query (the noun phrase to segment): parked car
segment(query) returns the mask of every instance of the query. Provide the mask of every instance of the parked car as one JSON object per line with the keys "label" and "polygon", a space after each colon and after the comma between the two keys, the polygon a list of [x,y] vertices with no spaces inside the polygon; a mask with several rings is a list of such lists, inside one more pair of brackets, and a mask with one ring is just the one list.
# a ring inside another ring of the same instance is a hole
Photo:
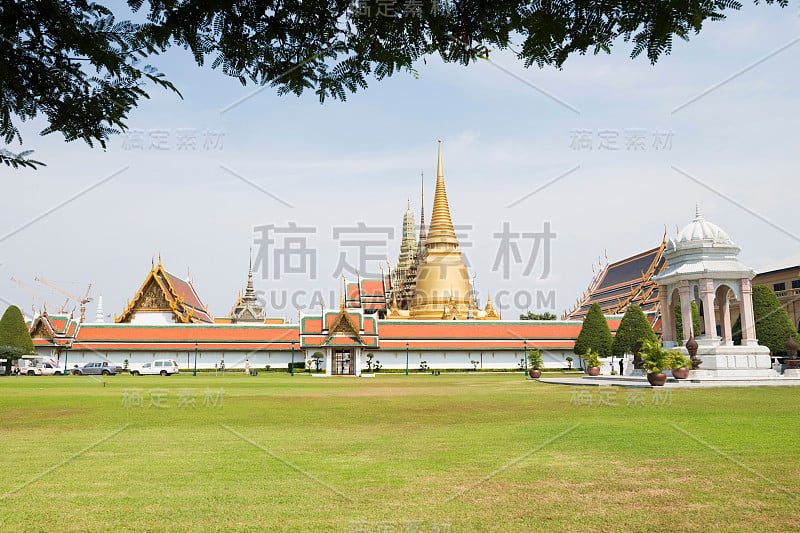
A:
{"label": "parked car", "polygon": [[20,375],[34,376],[35,375],[42,375],[42,369],[34,364],[36,363],[32,361],[23,360],[18,361],[17,373]]}
{"label": "parked car", "polygon": [[101,362],[95,362],[87,363],[72,370],[74,375],[114,375],[124,370],[121,366],[105,361]]}
{"label": "parked car", "polygon": [[59,365],[56,361],[48,358],[43,358],[41,359],[20,359],[19,361],[18,374],[32,376],[36,375],[62,375],[66,373],[65,369]]}
{"label": "parked car", "polygon": [[177,362],[173,360],[156,360],[151,363],[146,363],[138,365],[131,369],[130,373],[135,376],[142,375],[154,375],[159,374],[163,376],[175,374],[179,373],[179,368]]}
{"label": "parked car", "polygon": [[57,363],[53,362],[46,361],[41,363],[36,367],[41,371],[41,375],[63,375],[66,373],[64,368]]}

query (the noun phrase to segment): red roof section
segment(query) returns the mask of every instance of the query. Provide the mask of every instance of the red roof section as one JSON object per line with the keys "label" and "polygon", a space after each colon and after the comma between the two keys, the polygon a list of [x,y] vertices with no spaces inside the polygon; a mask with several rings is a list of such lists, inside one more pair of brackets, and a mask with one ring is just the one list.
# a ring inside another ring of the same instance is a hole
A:
{"label": "red roof section", "polygon": [[72,349],[116,349],[149,350],[194,349],[194,344],[198,342],[198,350],[218,349],[227,351],[240,350],[292,350],[291,342],[299,343],[299,330],[297,325],[267,326],[248,327],[223,325],[196,325],[192,324],[169,326],[134,326],[126,324],[103,325],[97,324],[84,324],[79,331]]}

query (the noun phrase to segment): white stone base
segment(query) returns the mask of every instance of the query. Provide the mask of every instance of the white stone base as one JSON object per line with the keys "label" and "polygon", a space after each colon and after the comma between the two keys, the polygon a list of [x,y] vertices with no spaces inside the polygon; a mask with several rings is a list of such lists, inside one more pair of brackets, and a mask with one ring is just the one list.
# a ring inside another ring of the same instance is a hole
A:
{"label": "white stone base", "polygon": [[[702,345],[698,346],[697,357],[703,362],[698,369],[691,371],[689,378],[737,377],[776,377],[781,375],[773,369],[769,349],[759,345],[742,346],[722,345]],[[681,347],[681,352],[688,357],[688,353],[685,347]]]}
{"label": "white stone base", "polygon": [[783,372],[783,376],[789,378],[800,378],[800,369],[787,369]]}

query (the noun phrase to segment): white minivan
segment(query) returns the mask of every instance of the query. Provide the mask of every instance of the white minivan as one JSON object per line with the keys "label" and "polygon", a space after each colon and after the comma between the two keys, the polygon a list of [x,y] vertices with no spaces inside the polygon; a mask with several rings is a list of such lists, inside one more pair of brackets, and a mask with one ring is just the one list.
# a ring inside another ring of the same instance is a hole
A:
{"label": "white minivan", "polygon": [[164,376],[179,373],[178,365],[176,361],[163,359],[165,360],[156,360],[151,363],[145,363],[132,368],[130,372],[132,376],[145,375],[160,375]]}

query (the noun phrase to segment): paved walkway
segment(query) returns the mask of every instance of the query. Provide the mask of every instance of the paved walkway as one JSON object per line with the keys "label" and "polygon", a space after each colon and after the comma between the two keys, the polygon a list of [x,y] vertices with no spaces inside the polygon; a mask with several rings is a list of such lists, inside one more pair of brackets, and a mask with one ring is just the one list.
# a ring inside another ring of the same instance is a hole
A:
{"label": "paved walkway", "polygon": [[[735,387],[780,386],[800,386],[800,378],[777,377],[773,378],[754,378],[750,379],[738,378],[710,378],[677,380],[669,376],[664,387],[689,389],[694,388]],[[607,386],[641,388],[652,388],[645,376],[586,376],[574,378],[540,378],[536,381],[547,384],[551,384],[575,386]]]}

